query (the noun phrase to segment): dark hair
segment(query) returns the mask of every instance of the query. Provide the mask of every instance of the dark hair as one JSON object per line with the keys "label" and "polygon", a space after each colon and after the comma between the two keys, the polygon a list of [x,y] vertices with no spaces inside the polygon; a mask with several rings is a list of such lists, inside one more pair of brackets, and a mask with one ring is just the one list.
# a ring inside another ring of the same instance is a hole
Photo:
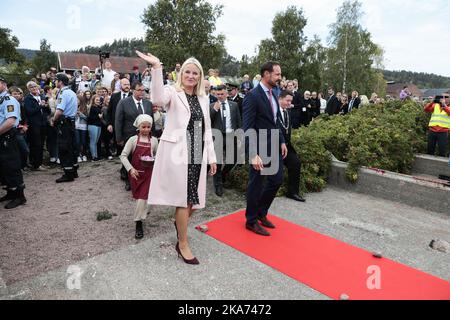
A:
{"label": "dark hair", "polygon": [[215,90],[218,91],[226,90],[227,89],[225,85],[220,85],[216,87]]}
{"label": "dark hair", "polygon": [[270,61],[265,63],[261,66],[260,74],[263,78],[265,71],[272,73],[274,68],[274,66],[279,66],[281,65],[277,62]]}
{"label": "dark hair", "polygon": [[290,96],[294,97],[294,95],[292,91],[288,90],[282,90],[279,96],[279,98],[286,98],[284,97]]}
{"label": "dark hair", "polygon": [[131,88],[132,90],[136,90],[137,87],[139,87],[143,86],[142,82],[135,80],[137,81],[133,81],[132,85],[131,83]]}

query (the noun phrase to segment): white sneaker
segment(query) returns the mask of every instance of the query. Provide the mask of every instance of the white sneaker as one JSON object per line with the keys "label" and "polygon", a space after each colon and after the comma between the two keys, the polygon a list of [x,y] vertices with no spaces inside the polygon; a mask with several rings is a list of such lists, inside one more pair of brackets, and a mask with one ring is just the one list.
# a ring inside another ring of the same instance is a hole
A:
{"label": "white sneaker", "polygon": [[60,163],[59,157],[56,161],[57,164],[61,164]]}
{"label": "white sneaker", "polygon": [[82,159],[83,162],[87,162],[88,160],[86,156],[83,156]]}
{"label": "white sneaker", "polygon": [[113,158],[114,157],[110,156],[109,155],[108,160],[113,160]]}
{"label": "white sneaker", "polygon": [[83,162],[82,157],[78,157],[77,162],[78,160],[78,164],[79,163]]}
{"label": "white sneaker", "polygon": [[54,163],[58,160],[55,158],[50,158],[50,162],[53,163]]}

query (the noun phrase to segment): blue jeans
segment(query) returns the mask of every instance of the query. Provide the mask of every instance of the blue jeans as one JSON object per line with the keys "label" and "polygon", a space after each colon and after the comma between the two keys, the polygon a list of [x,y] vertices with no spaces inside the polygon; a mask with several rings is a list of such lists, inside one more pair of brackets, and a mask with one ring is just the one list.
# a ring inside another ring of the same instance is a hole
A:
{"label": "blue jeans", "polygon": [[90,150],[92,158],[94,159],[98,158],[97,148],[97,144],[100,137],[101,131],[101,127],[90,125],[88,127],[89,134]]}
{"label": "blue jeans", "polygon": [[77,152],[79,157],[81,156],[85,156],[86,154],[86,152],[87,130],[81,130],[77,129],[75,133],[76,140],[77,146]]}

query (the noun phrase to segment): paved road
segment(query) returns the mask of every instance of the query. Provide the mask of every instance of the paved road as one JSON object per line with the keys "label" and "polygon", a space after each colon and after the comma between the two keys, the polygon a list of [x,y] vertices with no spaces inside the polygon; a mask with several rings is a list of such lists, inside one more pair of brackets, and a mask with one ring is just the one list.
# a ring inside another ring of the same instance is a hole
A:
{"label": "paved road", "polygon": [[[188,299],[303,299],[308,300],[329,298],[320,293],[241,253],[203,234],[191,229],[192,247],[201,262],[200,266],[194,267],[186,265],[179,260],[174,249],[175,236],[172,232],[86,260],[72,266],[66,266],[31,279],[16,283],[7,287],[0,277],[0,299]],[[364,195],[328,188],[325,192],[307,195],[307,203],[299,204],[284,198],[277,198],[272,209],[273,214],[316,231],[370,251],[382,251],[386,257],[450,281],[450,253],[442,253],[427,247],[432,239],[450,240],[450,220],[448,216]]]}

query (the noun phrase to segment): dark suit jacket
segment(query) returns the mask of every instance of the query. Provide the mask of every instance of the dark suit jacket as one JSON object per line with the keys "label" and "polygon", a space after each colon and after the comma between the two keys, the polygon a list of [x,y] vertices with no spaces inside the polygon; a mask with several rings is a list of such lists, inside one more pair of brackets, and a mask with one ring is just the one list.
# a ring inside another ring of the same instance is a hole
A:
{"label": "dark suit jacket", "polygon": [[[117,107],[117,106],[122,99],[122,92],[118,92],[113,94],[112,93],[108,107],[107,119],[106,120],[107,122],[107,126],[111,125],[115,128],[115,118]],[[132,92],[129,92],[128,96],[132,96]]]}
{"label": "dark suit jacket", "polygon": [[[258,154],[259,156],[259,130],[267,130],[267,150],[268,156],[271,156],[271,130],[280,130],[278,121],[274,121],[273,112],[268,98],[261,85],[259,85],[245,96],[243,103],[243,128],[246,133],[252,129],[256,131],[257,135],[257,141],[250,141],[246,137],[246,150],[251,158]],[[283,136],[280,131],[279,138],[280,147],[285,142]],[[277,99],[275,99],[277,104],[278,116],[279,118],[281,116]]]}
{"label": "dark suit jacket", "polygon": [[[35,98],[29,93],[24,100],[25,111],[29,126],[39,127],[43,127],[47,126],[48,121],[48,117],[51,113],[50,107],[41,107]],[[41,95],[41,100],[45,100],[45,97]]]}
{"label": "dark suit jacket", "polygon": [[[117,107],[115,118],[115,129],[116,141],[125,141],[136,134],[136,129],[133,125],[136,119],[140,114],[132,96],[127,98],[120,101]],[[145,114],[151,115],[153,117],[152,103],[148,100],[142,100],[142,105],[144,109]]]}
{"label": "dark suit jacket", "polygon": [[287,119],[284,119],[280,116],[278,119],[280,130],[283,135],[285,142],[288,147],[291,146],[291,140],[292,126],[291,115],[290,113],[291,109],[288,109],[286,115],[287,113]]}
{"label": "dark suit jacket", "polygon": [[[221,110],[217,111],[214,108],[214,104],[211,104],[210,106],[211,128],[220,130],[225,133],[225,125],[222,120],[222,115]],[[228,103],[230,107],[231,118],[231,122],[233,130],[237,130],[237,129],[241,128],[242,124],[241,117],[238,106],[236,103],[232,101],[228,101]]]}
{"label": "dark suit jacket", "polygon": [[236,103],[237,103],[241,117],[242,119],[242,112],[243,98],[238,94],[237,96],[236,94],[236,98],[235,96],[233,100],[233,97],[229,97],[228,100],[232,101]]}
{"label": "dark suit jacket", "polygon": [[331,115],[339,114],[341,108],[341,104],[335,95],[334,95],[328,100],[327,105],[325,112]]}
{"label": "dark suit jacket", "polygon": [[[352,110],[354,109],[358,109],[361,103],[361,99],[358,97],[356,97],[354,101],[352,106]],[[348,104],[348,107],[346,111],[344,111],[344,113],[348,113],[349,105],[350,107],[351,101],[354,99],[351,99]]]}

